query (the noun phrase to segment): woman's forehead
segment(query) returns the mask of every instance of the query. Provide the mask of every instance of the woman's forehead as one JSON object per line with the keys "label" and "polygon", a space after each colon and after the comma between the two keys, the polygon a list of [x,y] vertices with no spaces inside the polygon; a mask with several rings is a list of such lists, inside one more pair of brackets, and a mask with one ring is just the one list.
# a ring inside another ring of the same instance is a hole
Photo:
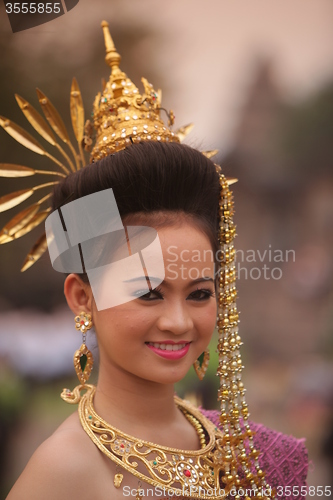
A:
{"label": "woman's forehead", "polygon": [[185,222],[183,224],[175,226],[168,226],[157,229],[157,233],[161,242],[162,247],[169,248],[174,252],[178,253],[183,252],[183,253],[196,251],[212,250],[211,242],[206,234],[194,224]]}

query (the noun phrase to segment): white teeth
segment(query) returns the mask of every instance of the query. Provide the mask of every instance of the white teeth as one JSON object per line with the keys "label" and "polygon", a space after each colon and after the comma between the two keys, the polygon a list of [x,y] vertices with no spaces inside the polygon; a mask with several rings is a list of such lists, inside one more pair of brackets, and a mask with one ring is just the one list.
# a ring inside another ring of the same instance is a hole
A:
{"label": "white teeth", "polygon": [[186,345],[186,343],[178,344],[162,344],[158,343],[148,342],[149,345],[153,346],[158,349],[162,350],[173,351],[177,351],[185,347]]}

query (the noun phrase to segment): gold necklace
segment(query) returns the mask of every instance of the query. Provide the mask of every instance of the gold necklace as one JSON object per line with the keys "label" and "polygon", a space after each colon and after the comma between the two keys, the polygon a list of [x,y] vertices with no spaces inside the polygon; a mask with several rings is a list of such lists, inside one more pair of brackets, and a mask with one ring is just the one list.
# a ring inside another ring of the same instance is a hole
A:
{"label": "gold necklace", "polygon": [[196,431],[199,438],[201,448],[204,448],[206,445],[206,438],[204,430],[202,425],[196,417],[188,412],[188,411],[181,407],[179,407],[182,412],[189,422],[192,424]]}
{"label": "gold necklace", "polygon": [[[230,492],[229,476],[225,476],[224,467],[226,463],[225,438],[219,429],[188,402],[175,396],[175,402],[195,428],[199,437],[201,450],[182,450],[159,445],[133,437],[110,425],[98,415],[94,409],[93,402],[96,387],[88,384],[78,386],[72,391],[64,390],[61,397],[66,401],[74,404],[79,403],[78,411],[81,425],[90,438],[102,452],[118,466],[134,475],[140,480],[165,491],[172,492],[174,496],[185,496],[193,498],[204,498],[208,497],[213,500],[224,498]],[[145,472],[138,471],[139,464],[145,468]],[[118,488],[123,476],[118,474]],[[86,388],[86,392],[82,397],[80,391]]]}

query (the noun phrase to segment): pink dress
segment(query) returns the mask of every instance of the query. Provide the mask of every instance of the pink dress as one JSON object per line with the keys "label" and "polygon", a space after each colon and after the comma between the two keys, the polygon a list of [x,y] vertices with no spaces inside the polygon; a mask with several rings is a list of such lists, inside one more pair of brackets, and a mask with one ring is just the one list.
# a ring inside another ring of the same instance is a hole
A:
{"label": "pink dress", "polygon": [[[308,467],[308,455],[307,450],[304,444],[305,438],[298,439],[292,436],[289,436],[268,428],[261,424],[249,421],[250,428],[256,433],[253,438],[256,449],[260,451],[259,462],[262,469],[266,474],[266,479],[269,485],[277,490],[276,498],[279,500],[296,500],[304,499],[306,496],[307,483],[306,482]],[[219,428],[219,412],[216,410],[205,410],[200,408],[201,412]]]}

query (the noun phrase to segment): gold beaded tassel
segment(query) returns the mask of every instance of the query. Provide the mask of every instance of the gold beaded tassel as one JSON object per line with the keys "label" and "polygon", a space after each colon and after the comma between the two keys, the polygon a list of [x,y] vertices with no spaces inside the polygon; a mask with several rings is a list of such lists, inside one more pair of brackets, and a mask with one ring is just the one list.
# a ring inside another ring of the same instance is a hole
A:
{"label": "gold beaded tassel", "polygon": [[[268,498],[260,489],[269,487],[260,468],[258,460],[259,452],[254,448],[253,437],[248,421],[248,406],[245,399],[245,389],[241,380],[242,364],[240,349],[242,342],[237,330],[239,322],[236,301],[237,294],[235,286],[236,275],[235,258],[235,249],[233,243],[236,228],[233,222],[233,198],[226,179],[222,173],[219,174],[220,190],[219,213],[219,241],[222,255],[219,279],[219,296],[217,321],[219,338],[218,342],[219,364],[217,373],[220,378],[220,386],[218,394],[221,409],[220,420],[225,437],[226,463],[224,481],[228,486],[237,488],[245,487],[254,489],[251,498]],[[244,479],[240,478],[238,474],[240,468],[244,474]],[[248,445],[250,453],[246,454],[245,441]],[[239,418],[243,419],[243,430]],[[240,498],[237,494],[235,500]]]}

